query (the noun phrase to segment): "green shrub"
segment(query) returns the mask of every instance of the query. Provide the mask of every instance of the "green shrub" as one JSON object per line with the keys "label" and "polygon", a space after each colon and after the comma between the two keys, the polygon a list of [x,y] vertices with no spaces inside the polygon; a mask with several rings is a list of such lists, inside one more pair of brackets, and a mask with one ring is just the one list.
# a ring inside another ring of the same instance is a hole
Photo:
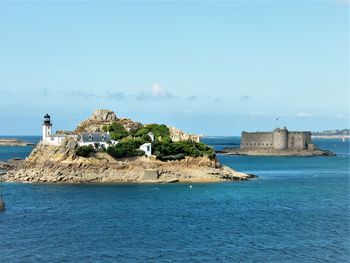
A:
{"label": "green shrub", "polygon": [[135,137],[142,137],[146,135],[148,134],[146,133],[152,132],[153,133],[156,140],[157,140],[160,136],[162,141],[170,141],[170,134],[169,129],[166,125],[162,124],[163,125],[157,124],[150,124],[142,127],[135,131],[133,135]]}
{"label": "green shrub", "polygon": [[111,146],[107,148],[107,153],[113,157],[117,158],[128,157],[138,156],[142,156],[146,153],[138,148],[145,142],[140,138],[134,139],[127,138],[123,138],[117,145]]}
{"label": "green shrub", "polygon": [[75,150],[76,155],[84,157],[89,157],[91,153],[95,151],[93,146],[89,145],[90,146],[78,146]]}
{"label": "green shrub", "polygon": [[123,138],[128,136],[129,134],[124,127],[124,126],[118,123],[112,123],[111,125],[107,125],[102,127],[103,131],[108,132],[110,132],[110,136],[112,140],[119,140]]}
{"label": "green shrub", "polygon": [[152,154],[156,155],[159,160],[164,160],[170,158],[174,158],[174,156],[178,156],[179,154],[183,154],[184,156],[199,157],[206,156],[211,159],[215,158],[215,150],[210,147],[204,144],[188,140],[189,141],[169,142],[158,142],[154,143],[154,148],[153,146],[154,153]]}

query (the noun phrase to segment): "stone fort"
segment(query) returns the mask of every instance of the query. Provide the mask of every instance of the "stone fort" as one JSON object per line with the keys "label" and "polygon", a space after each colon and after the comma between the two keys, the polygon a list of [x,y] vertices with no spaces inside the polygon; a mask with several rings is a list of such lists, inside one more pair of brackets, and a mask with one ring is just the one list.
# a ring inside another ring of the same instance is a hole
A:
{"label": "stone fort", "polygon": [[311,132],[305,131],[288,131],[286,127],[282,128],[284,129],[278,128],[271,132],[242,132],[241,137],[241,148],[250,148],[255,149],[260,148],[264,149],[285,150],[289,149],[300,150],[315,150],[315,145],[311,141]]}

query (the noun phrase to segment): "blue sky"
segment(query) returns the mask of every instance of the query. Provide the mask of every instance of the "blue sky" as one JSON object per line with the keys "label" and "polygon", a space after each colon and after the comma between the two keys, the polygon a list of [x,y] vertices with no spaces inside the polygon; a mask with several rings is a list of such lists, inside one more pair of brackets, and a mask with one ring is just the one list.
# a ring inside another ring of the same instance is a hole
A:
{"label": "blue sky", "polygon": [[114,109],[118,117],[128,117],[144,123],[166,123],[194,133],[210,135],[238,135],[241,131],[270,130],[274,128],[274,119],[278,116],[280,125],[293,130],[319,130],[349,127],[349,4],[344,1],[280,1],[182,2],[0,2],[0,134],[40,134],[42,117],[47,112],[51,114],[55,129],[74,129],[77,123],[91,115],[94,110],[100,108]]}

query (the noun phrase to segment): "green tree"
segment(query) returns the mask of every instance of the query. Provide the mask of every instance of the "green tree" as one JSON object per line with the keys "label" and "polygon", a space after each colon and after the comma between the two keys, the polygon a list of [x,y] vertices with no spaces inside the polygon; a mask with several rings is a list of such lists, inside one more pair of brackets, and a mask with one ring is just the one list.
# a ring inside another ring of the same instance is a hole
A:
{"label": "green tree", "polygon": [[102,127],[103,131],[111,133],[110,134],[111,139],[115,140],[119,140],[123,138],[128,136],[129,134],[126,130],[124,126],[118,123],[115,122],[110,125],[106,125]]}
{"label": "green tree", "polygon": [[162,160],[171,159],[178,159],[181,157],[181,153],[184,156],[199,157],[206,156],[211,159],[215,158],[215,153],[214,149],[202,143],[195,142],[190,140],[186,141],[172,142],[158,142],[154,143],[154,155],[156,155],[158,159]]}
{"label": "green tree", "polygon": [[107,153],[112,156],[116,158],[129,157],[138,156],[142,156],[145,154],[144,151],[140,150],[139,148],[144,142],[141,138],[133,139],[128,138],[124,138],[117,144],[113,146],[108,147],[107,149]]}
{"label": "green tree", "polygon": [[170,138],[170,133],[169,129],[166,125],[162,124],[148,124],[150,125],[146,125],[138,129],[133,135],[133,136],[137,137],[141,137],[145,135],[150,132],[152,132],[153,133],[156,140],[160,137],[162,141],[171,141]]}

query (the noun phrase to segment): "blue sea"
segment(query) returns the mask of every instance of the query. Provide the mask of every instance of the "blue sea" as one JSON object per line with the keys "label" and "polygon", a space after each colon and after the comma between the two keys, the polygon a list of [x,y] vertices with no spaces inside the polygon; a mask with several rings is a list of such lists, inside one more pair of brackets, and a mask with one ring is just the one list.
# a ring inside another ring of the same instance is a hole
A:
{"label": "blue sea", "polygon": [[[218,156],[221,162],[240,171],[259,175],[259,180],[210,184],[190,184],[146,185],[59,185],[4,183],[4,198],[7,208],[0,216],[0,262],[350,262],[350,258],[349,143],[338,140],[315,140],[319,147],[337,153],[336,157],[272,157]],[[0,147],[0,160],[17,157],[24,158],[30,153],[32,147]],[[207,137],[203,141],[218,149],[239,144],[239,137]],[[27,137],[35,142],[39,137]]]}

